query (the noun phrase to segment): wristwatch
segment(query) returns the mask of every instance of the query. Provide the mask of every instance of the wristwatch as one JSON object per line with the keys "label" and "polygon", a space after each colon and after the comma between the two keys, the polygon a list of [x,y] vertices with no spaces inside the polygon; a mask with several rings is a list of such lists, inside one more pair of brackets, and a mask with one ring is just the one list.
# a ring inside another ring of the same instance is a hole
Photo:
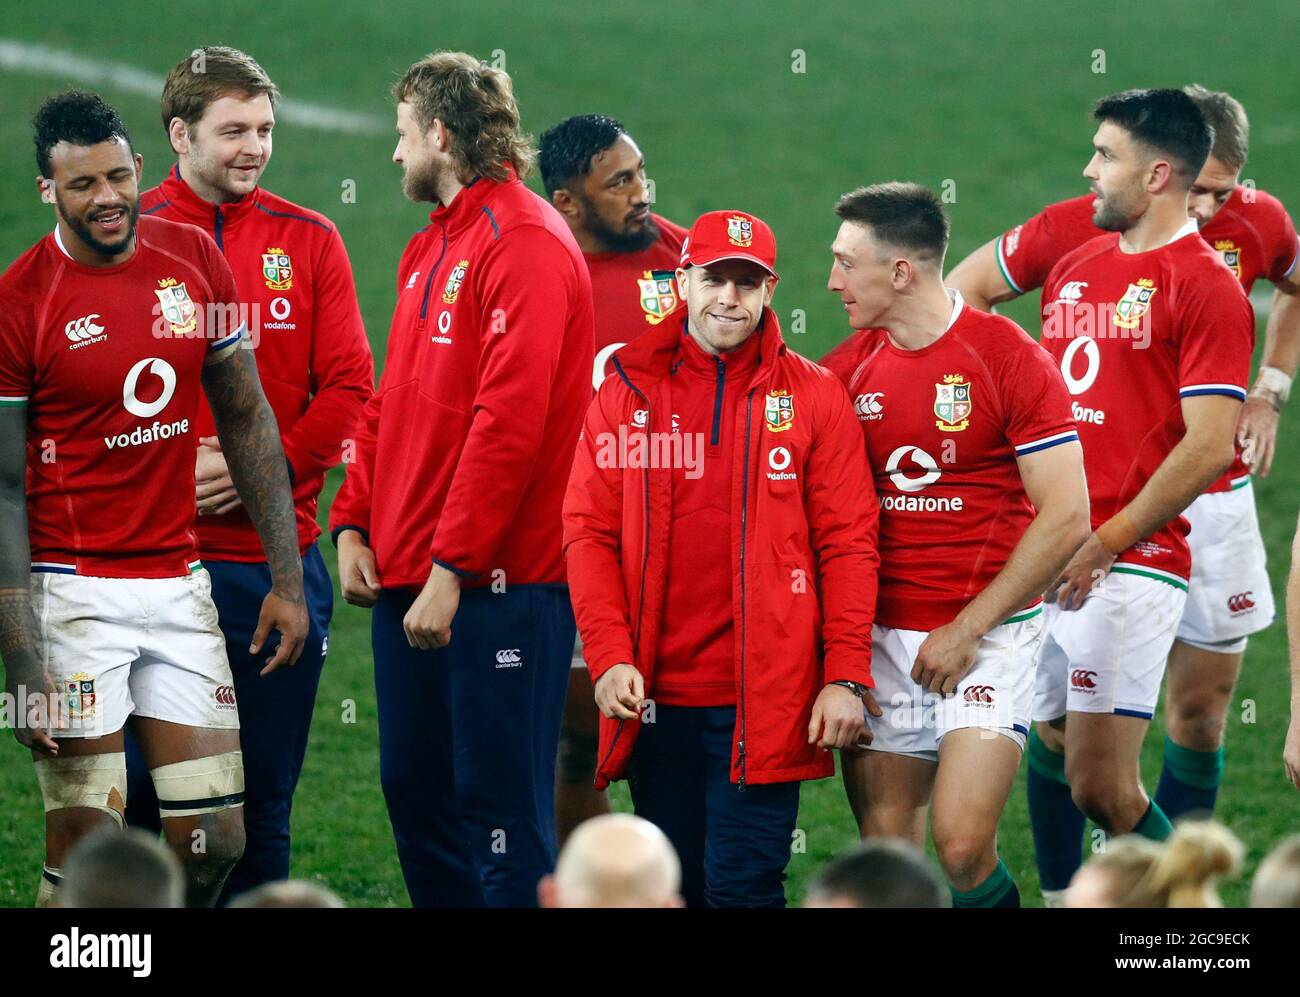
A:
{"label": "wristwatch", "polygon": [[856,696],[860,699],[864,699],[869,690],[867,686],[861,684],[850,680],[838,680],[827,684],[841,686],[847,688]]}

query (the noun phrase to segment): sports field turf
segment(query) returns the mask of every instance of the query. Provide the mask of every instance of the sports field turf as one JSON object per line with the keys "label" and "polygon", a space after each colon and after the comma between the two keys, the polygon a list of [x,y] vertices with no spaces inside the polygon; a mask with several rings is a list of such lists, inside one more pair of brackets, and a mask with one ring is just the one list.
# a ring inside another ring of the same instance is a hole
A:
{"label": "sports field turf", "polygon": [[[333,217],[348,243],[369,335],[381,365],[398,255],[425,212],[402,198],[392,152],[390,84],[409,63],[435,48],[463,49],[502,64],[513,76],[526,127],[534,134],[571,113],[600,111],[621,118],[646,152],[659,212],[684,224],[705,209],[740,207],[767,219],[777,233],[782,280],[774,303],[788,331],[800,313],[807,332],[789,337],[794,349],[818,358],[846,332],[838,302],[825,292],[835,196],[862,183],[907,178],[955,193],[951,261],[1051,201],[1085,191],[1079,172],[1090,155],[1088,107],[1094,97],[1133,86],[1176,86],[1195,81],[1236,94],[1252,115],[1252,151],[1244,175],[1300,211],[1300,132],[1290,74],[1300,11],[1284,3],[1038,3],[669,3],[633,5],[485,0],[462,6],[401,2],[332,8],[298,3],[115,5],[107,18],[102,5],[79,0],[56,7],[15,6],[0,29],[0,66],[20,52],[5,43],[35,45],[161,74],[196,45],[224,43],[253,53],[289,97],[375,116],[378,131],[358,137],[281,120],[265,186]],[[357,906],[407,904],[379,786],[368,613],[339,603],[293,822],[295,875],[320,878]],[[1218,812],[1249,846],[1248,874],[1273,841],[1300,828],[1300,798],[1284,779],[1280,756],[1288,718],[1285,633],[1280,622],[1253,640],[1227,725],[1227,773]],[[0,257],[6,265],[53,226],[52,214],[36,197],[28,120],[42,97],[77,79],[0,68]],[[12,741],[0,760],[0,905],[30,905],[41,866],[41,805],[31,763]],[[1255,485],[1279,602],[1300,493],[1295,403],[1284,417],[1275,472]],[[855,837],[840,785],[830,780],[805,785],[799,825],[807,848],[790,862],[789,897],[797,901],[810,874]],[[152,186],[170,164],[156,99],[107,82],[97,88],[124,113]],[[1039,902],[1022,779],[1002,821],[1001,852],[1030,905]],[[1149,788],[1155,787],[1163,730],[1155,723],[1143,763]],[[1035,332],[1036,297],[1011,305],[1007,313]],[[1226,890],[1229,904],[1244,903],[1244,880]],[[321,520],[342,473],[331,474]]]}

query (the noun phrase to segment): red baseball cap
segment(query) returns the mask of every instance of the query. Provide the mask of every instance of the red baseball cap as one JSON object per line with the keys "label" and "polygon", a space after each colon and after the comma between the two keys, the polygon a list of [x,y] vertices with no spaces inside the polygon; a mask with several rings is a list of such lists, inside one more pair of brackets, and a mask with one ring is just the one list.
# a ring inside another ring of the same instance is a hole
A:
{"label": "red baseball cap", "polygon": [[738,259],[754,262],[779,279],[775,266],[776,254],[775,236],[769,226],[760,219],[743,211],[723,210],[704,213],[693,224],[683,245],[680,266],[708,266],[721,260]]}

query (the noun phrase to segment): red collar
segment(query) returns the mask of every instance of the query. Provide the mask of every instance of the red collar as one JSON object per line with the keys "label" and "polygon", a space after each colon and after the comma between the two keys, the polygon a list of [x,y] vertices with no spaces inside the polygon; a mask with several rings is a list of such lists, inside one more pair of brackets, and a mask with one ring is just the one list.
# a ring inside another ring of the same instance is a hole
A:
{"label": "red collar", "polygon": [[184,221],[212,231],[217,223],[217,215],[221,218],[221,227],[225,231],[256,211],[262,195],[260,187],[236,201],[218,205],[208,201],[198,195],[181,177],[178,164],[174,164],[166,178],[158,187],[158,192],[170,208]]}
{"label": "red collar", "polygon": [[[445,227],[449,235],[454,235],[475,221],[486,211],[491,218],[490,209],[485,207],[488,200],[498,189],[510,184],[521,184],[512,166],[505,164],[506,178],[501,181],[494,181],[488,178],[477,177],[459,191],[449,206],[439,206],[429,216],[432,223]],[[493,225],[498,224],[493,217]]]}

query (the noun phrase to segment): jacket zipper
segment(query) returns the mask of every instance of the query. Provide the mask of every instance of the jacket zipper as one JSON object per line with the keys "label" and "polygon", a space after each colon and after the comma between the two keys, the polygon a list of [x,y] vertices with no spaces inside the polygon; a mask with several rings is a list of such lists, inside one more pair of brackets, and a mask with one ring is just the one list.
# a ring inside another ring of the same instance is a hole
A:
{"label": "jacket zipper", "polygon": [[740,690],[739,700],[740,722],[740,736],[738,744],[739,791],[744,792],[746,777],[746,746],[745,673],[746,604],[745,557],[747,526],[748,463],[749,458],[753,398],[756,388],[751,388],[746,400],[745,455],[743,465],[740,553],[740,610],[741,622],[740,645]]}
{"label": "jacket zipper", "polygon": [[716,447],[719,443],[720,424],[723,406],[723,399],[726,377],[726,366],[720,357],[715,357],[717,379],[715,393],[715,401],[712,424],[711,445]]}
{"label": "jacket zipper", "polygon": [[224,255],[224,248],[222,230],[223,220],[221,210],[219,206],[214,206],[215,217],[214,226],[214,239],[219,249]]}
{"label": "jacket zipper", "polygon": [[[643,555],[641,569],[636,625],[634,629],[632,649],[633,657],[636,659],[643,619],[650,539],[649,521],[650,509],[650,492],[649,475],[643,475]],[[631,382],[615,357],[610,359],[617,373],[628,386],[647,406],[647,425],[649,425],[650,402],[647,396]],[[597,767],[598,774],[612,755],[617,742],[623,731],[626,720],[620,719],[608,751]]]}
{"label": "jacket zipper", "polygon": [[445,257],[448,244],[448,237],[446,227],[442,225],[442,244],[439,256],[437,260],[430,269],[427,276],[418,322],[417,329],[422,328],[425,324],[433,279]]}

